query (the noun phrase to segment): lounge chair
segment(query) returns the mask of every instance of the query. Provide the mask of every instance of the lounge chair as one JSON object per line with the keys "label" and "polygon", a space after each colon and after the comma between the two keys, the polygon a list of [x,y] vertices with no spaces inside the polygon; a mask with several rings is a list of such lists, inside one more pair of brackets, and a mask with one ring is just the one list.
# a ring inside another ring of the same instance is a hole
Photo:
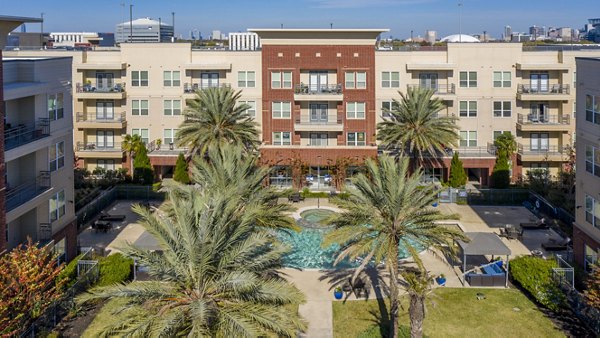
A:
{"label": "lounge chair", "polygon": [[564,251],[568,250],[571,239],[567,237],[563,241],[556,243],[558,242],[551,241],[544,243],[541,245],[544,250],[549,251]]}
{"label": "lounge chair", "polygon": [[108,221],[122,221],[126,219],[126,215],[111,215],[107,213],[101,213],[99,220]]}
{"label": "lounge chair", "polygon": [[531,230],[548,229],[549,226],[546,221],[544,217],[537,222],[532,222],[520,223],[520,227],[524,230]]}

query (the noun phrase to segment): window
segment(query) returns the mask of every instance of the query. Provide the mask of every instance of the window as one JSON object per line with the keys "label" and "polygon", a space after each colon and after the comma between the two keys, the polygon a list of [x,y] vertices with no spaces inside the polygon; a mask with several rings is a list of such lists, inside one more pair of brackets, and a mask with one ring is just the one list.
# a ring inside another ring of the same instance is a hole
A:
{"label": "window", "polygon": [[494,101],[493,104],[493,116],[496,117],[511,117],[512,112],[511,111],[511,101]]}
{"label": "window", "polygon": [[391,117],[392,114],[389,111],[393,110],[397,108],[397,104],[395,104],[393,100],[391,101],[382,101],[381,108],[381,113],[382,117]]}
{"label": "window", "polygon": [[460,147],[477,147],[477,131],[460,131]]}
{"label": "window", "polygon": [[574,101],[573,104],[573,118],[575,119],[577,114],[576,110],[577,108],[576,101]]}
{"label": "window", "polygon": [[181,101],[179,100],[164,100],[164,115],[172,116],[176,116],[181,114]]}
{"label": "window", "polygon": [[115,161],[111,159],[98,159],[97,162],[97,166],[98,168],[102,168],[105,170],[115,170]]}
{"label": "window", "polygon": [[365,103],[363,102],[347,102],[346,106],[347,118],[350,119],[364,119],[365,117]]}
{"label": "window", "polygon": [[132,71],[132,86],[133,86],[140,87],[138,86],[147,87],[148,85],[148,71]]}
{"label": "window", "polygon": [[595,227],[600,227],[600,201],[594,199],[592,196],[586,195],[585,198],[585,207],[586,221],[591,224]]}
{"label": "window", "polygon": [[291,116],[291,103],[289,102],[273,102],[272,105],[272,118],[289,119]]}
{"label": "window", "polygon": [[277,71],[275,72],[271,72],[271,88],[276,89],[281,89],[292,88],[292,73],[293,72],[289,71],[280,72],[282,71]]}
{"label": "window", "polygon": [[202,73],[201,74],[201,79],[200,88],[203,89],[210,88],[219,87],[219,73],[208,73],[204,72]]}
{"label": "window", "polygon": [[132,130],[132,135],[140,135],[141,139],[144,144],[148,144],[149,140],[149,133],[148,129],[141,129],[135,128],[133,129]]}
{"label": "window", "polygon": [[99,120],[113,120],[114,118],[114,103],[111,101],[102,101],[96,100],[96,119]]}
{"label": "window", "polygon": [[459,73],[460,87],[467,88],[472,88],[477,87],[477,72],[471,72],[463,71]]}
{"label": "window", "polygon": [[164,71],[163,74],[163,85],[166,87],[176,87],[180,86],[180,71]]}
{"label": "window", "polygon": [[493,137],[494,141],[501,135],[505,133],[511,134],[511,132],[509,131],[493,131]]}
{"label": "window", "polygon": [[255,72],[253,71],[239,71],[238,74],[238,87],[245,88],[254,88],[255,86]]}
{"label": "window", "polygon": [[166,145],[170,145],[175,143],[175,140],[178,129],[164,129],[163,135],[164,135],[163,143]]}
{"label": "window", "polygon": [[400,73],[398,72],[382,72],[382,87],[385,88],[399,88],[400,86]]}
{"label": "window", "polygon": [[600,124],[600,96],[598,96],[586,95],[586,121],[591,122],[596,124]]}
{"label": "window", "polygon": [[577,72],[573,72],[573,87],[576,88],[577,76]]}
{"label": "window", "polygon": [[547,133],[531,133],[530,136],[530,150],[533,151],[548,151],[549,149],[549,134]]}
{"label": "window", "polygon": [[149,111],[149,107],[148,100],[132,100],[132,115],[142,115],[147,116]]}
{"label": "window", "polygon": [[363,132],[348,132],[347,135],[347,145],[350,146],[365,146],[366,144],[365,137],[365,133]]}
{"label": "window", "polygon": [[49,149],[49,171],[56,171],[64,166],[65,147],[64,140],[53,145]]}
{"label": "window", "polygon": [[65,198],[65,194],[64,189],[51,197],[49,201],[50,217],[50,222],[53,222],[59,219],[65,215],[66,211]]}
{"label": "window", "polygon": [[310,139],[309,144],[311,146],[327,146],[328,144],[328,137],[327,133],[310,133],[309,135]]}
{"label": "window", "polygon": [[548,171],[549,169],[549,164],[546,162],[532,162],[530,166],[530,169],[533,170],[543,170]]}
{"label": "window", "polygon": [[237,101],[239,105],[247,104],[249,107],[245,112],[247,114],[251,117],[254,118],[256,118],[256,101],[249,101],[241,100]]}
{"label": "window", "polygon": [[61,119],[64,117],[63,104],[64,104],[63,99],[63,93],[54,94],[48,95],[48,116],[51,121]]}
{"label": "window", "polygon": [[345,85],[346,89],[365,89],[366,87],[366,72],[346,72],[345,75]]}
{"label": "window", "polygon": [[476,117],[477,115],[477,101],[460,101],[459,104],[459,113],[460,117]]}
{"label": "window", "polygon": [[497,88],[501,87],[505,87],[506,88],[511,87],[511,72],[505,72],[495,71],[497,72],[493,72],[493,86]]}
{"label": "window", "polygon": [[590,145],[586,145],[586,152],[585,156],[586,164],[586,171],[596,176],[600,177],[600,148],[594,147]]}
{"label": "window", "polygon": [[273,145],[290,145],[291,143],[291,133],[289,132],[273,132]]}

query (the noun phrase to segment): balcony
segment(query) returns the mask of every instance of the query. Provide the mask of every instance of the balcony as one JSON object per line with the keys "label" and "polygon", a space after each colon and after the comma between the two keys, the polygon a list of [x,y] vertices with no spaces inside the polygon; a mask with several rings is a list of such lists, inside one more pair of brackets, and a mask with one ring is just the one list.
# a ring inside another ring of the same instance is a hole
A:
{"label": "balcony", "polygon": [[298,84],[294,88],[294,100],[299,101],[343,101],[343,92],[341,84],[319,85]]}
{"label": "balcony", "polygon": [[123,99],[126,97],[125,88],[125,83],[118,83],[111,81],[98,81],[94,83],[90,82],[84,84],[80,83],[77,83],[76,88],[77,98],[82,99]]}
{"label": "balcony", "polygon": [[5,125],[4,137],[5,141],[5,151],[8,151],[43,138],[50,136],[50,120],[47,118],[39,118],[36,124],[28,125],[21,124],[13,127],[9,124]]}
{"label": "balcony", "polygon": [[517,90],[517,99],[525,101],[538,101],[542,100],[547,101],[561,101],[569,99],[570,91],[570,86],[567,84],[555,84],[543,86],[532,86],[528,84],[519,84]]}
{"label": "balcony", "polygon": [[196,91],[211,88],[221,88],[230,87],[231,85],[227,83],[216,83],[204,84],[204,85],[200,83],[184,83],[183,89],[183,93],[186,94],[194,94]]}
{"label": "balcony", "polygon": [[328,115],[326,120],[322,119],[317,120],[313,119],[308,115],[301,115],[300,118],[295,120],[294,129],[296,131],[306,131],[323,132],[332,131],[339,132],[343,131],[343,119],[337,115]]}
{"label": "balcony", "polygon": [[96,113],[83,113],[79,112],[76,116],[77,129],[83,129],[87,128],[96,129],[123,129],[126,125],[126,113],[122,112],[119,114],[112,114],[112,116],[108,115],[109,114],[100,115]]}
{"label": "balcony", "polygon": [[456,94],[455,85],[453,84],[444,84],[432,85],[426,86],[418,84],[410,84],[409,83],[408,88],[415,89],[426,89],[433,90],[435,96],[437,96],[443,99],[449,97],[447,96],[452,96],[452,97]]}
{"label": "balcony", "polygon": [[[451,148],[447,148],[444,152],[434,154],[428,153],[423,153],[423,158],[449,158],[453,157],[454,153],[458,152],[460,158],[496,158],[496,147],[493,143],[489,142],[486,146],[463,147]],[[400,153],[399,148],[379,148],[380,153],[385,153],[394,156],[398,155]]]}
{"label": "balcony", "polygon": [[92,71],[99,70],[125,70],[127,67],[127,63],[121,62],[115,62],[95,61],[83,63],[76,65],[77,70],[94,70]]}
{"label": "balcony", "polygon": [[50,171],[41,171],[35,180],[27,182],[16,187],[12,188],[7,188],[6,193],[6,211],[9,212],[40,195],[52,188],[51,183]]}
{"label": "balcony", "polygon": [[556,115],[518,114],[517,117],[517,129],[521,131],[571,131],[570,119],[570,115],[567,114],[563,115]]}
{"label": "balcony", "polygon": [[93,142],[77,142],[76,146],[77,156],[81,158],[106,158],[111,159],[118,158],[122,158],[123,154],[122,145],[120,144],[108,143],[100,144]]}
{"label": "balcony", "polygon": [[533,146],[524,145],[519,143],[517,152],[520,157],[522,161],[538,162],[547,161],[556,161],[561,162],[566,161],[567,157],[564,150],[562,146],[554,145],[539,145],[532,147]]}

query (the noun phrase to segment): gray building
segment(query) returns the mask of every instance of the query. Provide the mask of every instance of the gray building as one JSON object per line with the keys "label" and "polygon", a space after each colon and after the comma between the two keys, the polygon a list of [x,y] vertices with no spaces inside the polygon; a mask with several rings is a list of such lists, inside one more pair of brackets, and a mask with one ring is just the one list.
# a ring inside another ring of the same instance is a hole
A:
{"label": "gray building", "polygon": [[160,21],[154,20],[150,18],[141,18],[131,21],[133,22],[124,22],[116,25],[115,38],[116,43],[130,42],[137,43],[171,42],[174,36],[174,30],[173,26]]}

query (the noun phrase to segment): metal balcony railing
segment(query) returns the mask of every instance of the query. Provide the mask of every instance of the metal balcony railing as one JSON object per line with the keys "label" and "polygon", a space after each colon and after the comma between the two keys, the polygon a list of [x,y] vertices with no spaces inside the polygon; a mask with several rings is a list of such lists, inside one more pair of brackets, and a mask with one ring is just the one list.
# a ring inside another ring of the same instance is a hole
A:
{"label": "metal balcony railing", "polygon": [[16,126],[12,126],[11,124],[6,124],[4,133],[5,145],[5,150],[7,151],[32,142],[48,136],[50,135],[50,120],[47,118],[39,118],[37,123],[30,125],[20,124]]}
{"label": "metal balcony railing", "polygon": [[296,118],[295,123],[302,125],[316,125],[327,126],[342,125],[344,120],[336,115],[329,115],[325,118],[312,118],[307,115],[301,115],[300,118]]}
{"label": "metal balcony railing", "polygon": [[207,84],[197,83],[184,83],[183,89],[184,93],[193,93],[198,90],[201,90],[211,88],[223,88],[230,87],[230,84],[226,83],[211,83]]}
{"label": "metal balcony railing", "polygon": [[51,188],[51,177],[49,171],[40,171],[40,174],[32,181],[27,182],[12,188],[7,188],[6,195],[6,210],[10,211],[31,200]]}
{"label": "metal balcony railing", "polygon": [[76,122],[87,122],[106,123],[110,123],[121,122],[125,121],[126,117],[126,113],[124,112],[119,113],[110,115],[110,114],[87,113],[83,113],[79,112],[76,116]]}
{"label": "metal balcony railing", "polygon": [[570,125],[570,115],[564,114],[566,115],[548,115],[530,114],[524,115],[526,114],[517,114],[518,124],[555,124]]}
{"label": "metal balcony railing", "polygon": [[408,88],[415,89],[419,88],[422,89],[426,89],[433,90],[434,94],[441,95],[455,94],[455,85],[453,84],[446,84],[428,85],[414,84],[410,84],[409,83]]}
{"label": "metal balcony railing", "polygon": [[50,223],[41,223],[39,224],[38,233],[38,241],[41,242],[46,242],[52,240],[52,227]]}
{"label": "metal balcony railing", "polygon": [[295,85],[294,90],[295,94],[323,95],[338,94],[342,94],[342,84],[315,85],[311,84],[304,84],[303,83]]}
{"label": "metal balcony railing", "polygon": [[168,152],[176,154],[182,153],[186,154],[189,149],[188,147],[177,147],[174,141],[170,142],[168,141],[170,140],[161,140],[160,144],[155,140],[150,142],[146,145],[148,152],[155,152],[159,151]]}
{"label": "metal balcony railing", "polygon": [[103,143],[91,142],[77,142],[76,147],[77,151],[88,151],[107,152],[122,151],[122,143],[115,143],[107,142]]}
{"label": "metal balcony railing", "polygon": [[84,84],[80,83],[77,83],[76,88],[76,93],[86,93],[90,92],[95,93],[121,93],[125,91],[125,83],[123,82],[118,83],[113,81],[98,81],[93,83],[89,82]]}
{"label": "metal balcony railing", "polygon": [[544,95],[559,94],[563,94],[567,95],[570,94],[570,86],[567,84],[547,84],[537,85],[523,84],[519,84],[517,88],[517,93],[520,94]]}
{"label": "metal balcony railing", "polygon": [[524,155],[537,155],[541,154],[554,155],[559,155],[564,153],[565,147],[558,145],[535,145],[533,146],[529,145],[525,145],[518,143],[518,153]]}

